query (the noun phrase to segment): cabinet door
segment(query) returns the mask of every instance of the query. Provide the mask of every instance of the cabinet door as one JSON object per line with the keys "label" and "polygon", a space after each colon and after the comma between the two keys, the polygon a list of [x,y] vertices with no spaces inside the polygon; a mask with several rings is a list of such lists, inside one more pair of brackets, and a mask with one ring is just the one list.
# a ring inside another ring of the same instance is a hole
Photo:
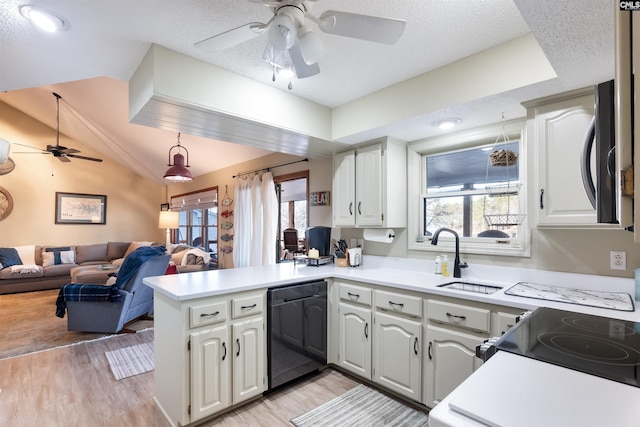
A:
{"label": "cabinet door", "polygon": [[346,304],[340,303],[339,314],[339,346],[338,365],[367,379],[371,379],[371,323],[372,315],[371,310]]}
{"label": "cabinet door", "polygon": [[501,336],[505,334],[508,330],[516,324],[516,320],[519,314],[515,314],[500,312],[496,313],[496,329],[492,332],[492,336]]}
{"label": "cabinet door", "polygon": [[263,317],[253,319],[233,324],[233,382],[233,403],[235,404],[260,394],[264,391],[264,370],[265,362],[264,321]]}
{"label": "cabinet door", "polygon": [[417,401],[421,399],[421,323],[382,313],[376,313],[374,324],[374,369],[373,380],[378,383],[398,393]]}
{"label": "cabinet door", "polygon": [[356,157],[356,213],[358,226],[379,226],[383,224],[382,191],[383,193],[382,178],[382,144],[376,144],[374,145],[358,149]]}
{"label": "cabinet door", "polygon": [[334,158],[333,193],[333,222],[334,226],[354,226],[356,222],[355,209],[355,178],[356,174],[355,161],[355,151],[349,151],[344,153],[336,154]]}
{"label": "cabinet door", "polygon": [[451,392],[478,368],[482,363],[480,359],[475,356],[475,347],[482,343],[484,339],[455,330],[441,328],[431,325],[427,325],[425,342],[427,346],[424,398],[424,404],[432,408]]}
{"label": "cabinet door", "polygon": [[[230,382],[231,360],[232,349],[230,345],[229,329],[226,325],[217,328],[209,329],[191,334],[191,422],[210,415],[225,408],[231,404]],[[174,369],[181,369],[177,365]]]}
{"label": "cabinet door", "polygon": [[536,209],[538,213],[538,225],[551,227],[597,225],[596,213],[587,196],[581,178],[580,157],[590,122],[594,115],[594,96],[588,95],[541,106],[536,108],[535,129],[528,128],[527,133],[535,136],[531,142],[537,149],[538,187]]}

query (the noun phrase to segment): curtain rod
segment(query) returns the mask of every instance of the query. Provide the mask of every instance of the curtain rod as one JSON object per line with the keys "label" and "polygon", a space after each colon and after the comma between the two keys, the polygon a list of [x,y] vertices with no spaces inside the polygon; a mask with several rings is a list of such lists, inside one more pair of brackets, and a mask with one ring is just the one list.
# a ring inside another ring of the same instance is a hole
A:
{"label": "curtain rod", "polygon": [[235,175],[233,175],[233,178],[244,175],[248,175],[265,171],[269,171],[272,169],[281,167],[285,166],[302,162],[307,162],[310,160],[307,158],[304,159],[287,163],[269,167],[267,167],[251,171],[246,172],[242,172]]}

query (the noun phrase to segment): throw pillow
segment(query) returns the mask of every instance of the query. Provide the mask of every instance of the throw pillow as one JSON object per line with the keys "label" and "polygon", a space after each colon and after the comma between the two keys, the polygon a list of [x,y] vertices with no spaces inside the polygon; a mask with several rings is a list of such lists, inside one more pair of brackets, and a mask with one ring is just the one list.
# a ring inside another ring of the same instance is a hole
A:
{"label": "throw pillow", "polygon": [[202,256],[198,256],[194,254],[187,254],[187,260],[186,264],[189,265],[203,265],[204,263],[204,259]]}
{"label": "throw pillow", "polygon": [[171,257],[170,261],[174,264],[178,265],[182,264],[182,261],[184,256],[189,249],[188,248],[181,251],[175,252],[171,255]]}
{"label": "throw pillow", "polygon": [[75,252],[69,247],[58,247],[56,248],[43,248],[42,255],[43,263],[43,267],[54,265],[65,264],[71,264],[75,263]]}
{"label": "throw pillow", "polygon": [[15,248],[0,248],[0,263],[3,269],[15,265],[21,265],[22,261]]}
{"label": "throw pillow", "polygon": [[23,265],[35,265],[35,245],[28,245],[26,246],[19,246],[15,247],[21,260]]}

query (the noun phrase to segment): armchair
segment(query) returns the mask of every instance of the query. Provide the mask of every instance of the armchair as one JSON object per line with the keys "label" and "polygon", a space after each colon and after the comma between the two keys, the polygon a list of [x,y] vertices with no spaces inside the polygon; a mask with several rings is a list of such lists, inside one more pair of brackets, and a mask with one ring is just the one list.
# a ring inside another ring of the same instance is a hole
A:
{"label": "armchair", "polygon": [[123,327],[153,312],[153,290],[142,282],[145,277],[164,275],[171,255],[159,255],[150,258],[142,263],[134,274],[126,280],[120,289],[121,302],[97,301],[67,301],[66,306],[69,331],[78,331],[107,333],[132,332]]}

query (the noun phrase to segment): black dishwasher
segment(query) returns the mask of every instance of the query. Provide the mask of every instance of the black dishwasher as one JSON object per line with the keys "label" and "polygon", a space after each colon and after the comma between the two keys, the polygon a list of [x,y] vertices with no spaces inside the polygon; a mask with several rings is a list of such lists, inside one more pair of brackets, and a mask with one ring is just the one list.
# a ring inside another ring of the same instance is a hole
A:
{"label": "black dishwasher", "polygon": [[270,390],[318,369],[326,365],[327,361],[327,282],[322,280],[289,285],[269,289],[267,293],[268,304],[267,325],[268,323],[267,339],[269,391]]}

